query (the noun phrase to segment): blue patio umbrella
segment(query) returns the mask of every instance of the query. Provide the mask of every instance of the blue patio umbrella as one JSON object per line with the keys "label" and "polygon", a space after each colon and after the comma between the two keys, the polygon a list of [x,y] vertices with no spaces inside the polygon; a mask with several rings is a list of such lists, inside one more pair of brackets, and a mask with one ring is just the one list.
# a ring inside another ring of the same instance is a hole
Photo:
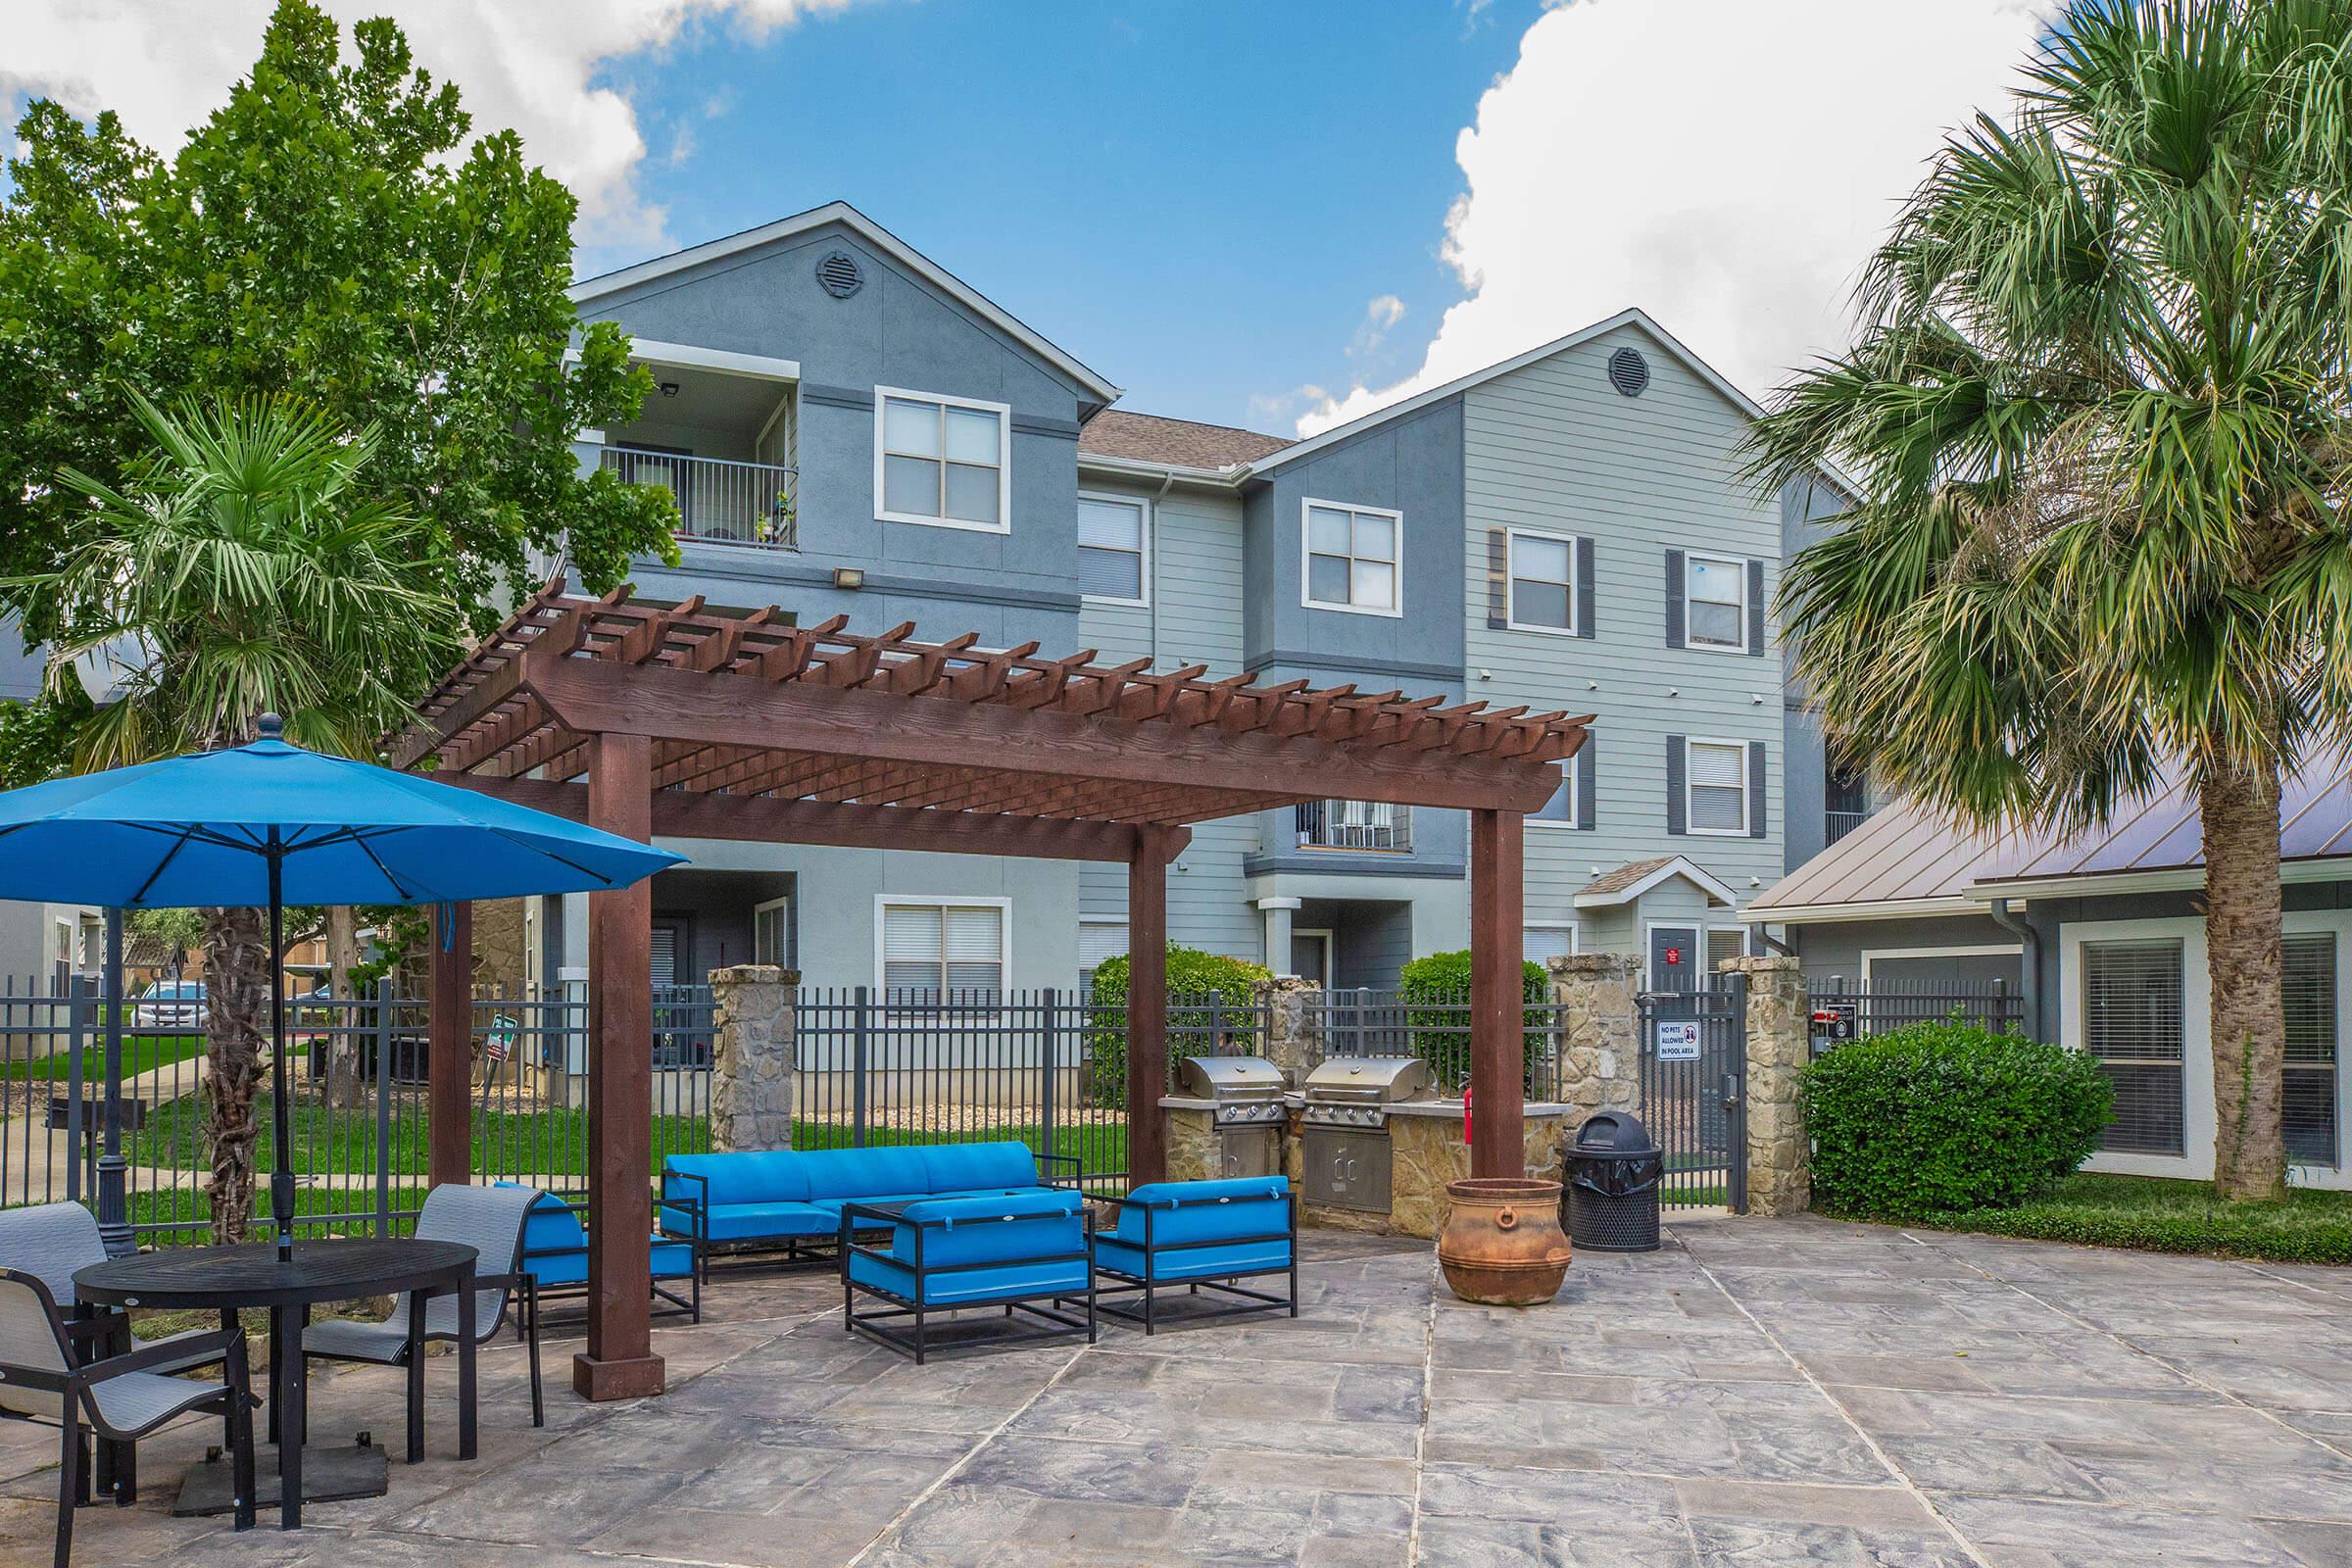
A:
{"label": "blue patio umbrella", "polygon": [[294,747],[281,738],[278,717],[265,713],[250,744],[0,792],[0,896],[125,908],[266,905],[270,917],[275,1156],[270,1186],[279,1253],[290,1256],[294,1205],[284,1025],[282,914],[285,905],[430,904],[625,887],[684,859],[674,854],[456,786]]}

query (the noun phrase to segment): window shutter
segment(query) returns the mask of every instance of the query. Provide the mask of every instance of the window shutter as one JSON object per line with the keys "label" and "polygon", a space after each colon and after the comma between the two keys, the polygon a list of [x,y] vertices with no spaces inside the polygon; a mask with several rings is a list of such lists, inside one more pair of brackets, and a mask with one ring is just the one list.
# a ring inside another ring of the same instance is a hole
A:
{"label": "window shutter", "polygon": [[1748,812],[1750,837],[1761,839],[1767,835],[1767,785],[1765,769],[1766,746],[1761,740],[1748,743]]}
{"label": "window shutter", "polygon": [[1686,736],[1668,735],[1666,741],[1667,832],[1671,835],[1680,836],[1687,833],[1686,765]]}
{"label": "window shutter", "polygon": [[1671,648],[1686,647],[1686,608],[1687,574],[1685,552],[1678,550],[1667,550],[1665,555],[1666,600],[1666,645]]}
{"label": "window shutter", "polygon": [[1576,828],[1590,832],[1595,825],[1595,740],[1589,732],[1576,756]]}
{"label": "window shutter", "polygon": [[1595,636],[1593,571],[1594,546],[1592,536],[1579,536],[1575,548],[1576,596],[1575,616],[1575,636],[1590,640]]}
{"label": "window shutter", "polygon": [[1488,530],[1488,609],[1487,623],[1490,629],[1506,628],[1508,612],[1508,539],[1505,529],[1492,528]]}
{"label": "window shutter", "polygon": [[1747,627],[1747,655],[1760,658],[1765,651],[1764,563],[1751,559],[1746,564]]}

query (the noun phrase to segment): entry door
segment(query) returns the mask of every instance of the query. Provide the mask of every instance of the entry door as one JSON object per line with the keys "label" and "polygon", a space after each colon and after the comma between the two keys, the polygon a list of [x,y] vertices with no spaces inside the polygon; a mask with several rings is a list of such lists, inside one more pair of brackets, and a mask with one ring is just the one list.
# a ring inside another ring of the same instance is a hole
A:
{"label": "entry door", "polygon": [[1699,930],[1694,926],[1655,925],[1650,928],[1649,976],[1648,989],[1655,992],[1699,990],[1703,964]]}
{"label": "entry door", "polygon": [[1333,934],[1326,930],[1294,930],[1292,940],[1292,974],[1328,990],[1331,983]]}

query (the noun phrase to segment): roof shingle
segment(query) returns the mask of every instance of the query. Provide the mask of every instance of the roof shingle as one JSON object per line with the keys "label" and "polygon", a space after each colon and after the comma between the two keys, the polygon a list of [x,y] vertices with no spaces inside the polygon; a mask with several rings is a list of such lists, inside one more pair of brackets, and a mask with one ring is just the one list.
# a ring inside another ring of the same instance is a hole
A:
{"label": "roof shingle", "polygon": [[1253,462],[1293,444],[1287,439],[1243,429],[1106,409],[1082,426],[1079,442],[1080,454],[1181,466],[1213,469]]}

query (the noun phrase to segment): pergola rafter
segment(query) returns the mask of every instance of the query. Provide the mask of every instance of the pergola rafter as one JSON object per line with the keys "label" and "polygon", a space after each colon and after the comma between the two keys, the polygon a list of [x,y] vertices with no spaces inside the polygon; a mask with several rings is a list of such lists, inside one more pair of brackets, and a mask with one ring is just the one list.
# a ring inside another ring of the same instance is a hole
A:
{"label": "pergola rafter", "polygon": [[[1590,719],[1566,714],[1236,675],[1211,680],[1204,665],[1153,672],[1145,659],[1102,664],[1094,651],[1045,658],[1034,643],[987,651],[972,633],[927,643],[909,622],[873,636],[850,632],[845,616],[798,627],[786,612],[633,601],[625,588],[600,599],[567,596],[559,577],[443,679],[392,749],[400,766],[437,765],[437,777],[632,836],[725,839],[1121,862],[1129,867],[1130,992],[1128,1102],[1132,1179],[1154,1180],[1164,1169],[1166,869],[1200,821],[1338,797],[1471,812],[1473,1171],[1518,1175],[1523,1157],[1519,978],[1522,814],[1548,801]],[[592,1398],[658,1392],[643,1287],[650,1228],[651,889],[643,885],[590,896],[591,1145],[590,1345],[575,1366],[575,1387]],[[435,946],[434,1073],[463,1085],[466,1033],[458,956]],[[463,1180],[465,1117],[435,1117],[433,1169]]]}

